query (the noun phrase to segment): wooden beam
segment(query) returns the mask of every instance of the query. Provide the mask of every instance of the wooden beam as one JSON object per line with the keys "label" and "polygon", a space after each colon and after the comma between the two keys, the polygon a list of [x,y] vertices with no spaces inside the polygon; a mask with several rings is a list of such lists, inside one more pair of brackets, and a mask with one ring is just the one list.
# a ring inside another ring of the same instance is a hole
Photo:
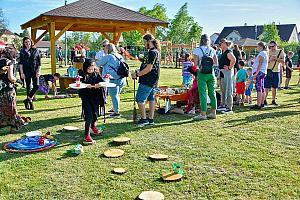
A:
{"label": "wooden beam", "polygon": [[31,38],[34,44],[36,43],[36,37],[37,29],[32,29],[31,27]]}
{"label": "wooden beam", "polygon": [[40,27],[47,26],[47,24],[51,22],[52,21],[47,20],[45,21],[33,22],[31,25],[31,27],[35,29],[39,29]]}
{"label": "wooden beam", "polygon": [[56,42],[55,35],[55,22],[51,22],[50,24],[49,22],[49,28],[50,40],[51,56],[51,72],[52,74],[56,73],[56,53],[55,40]]}
{"label": "wooden beam", "polygon": [[101,32],[101,33],[105,38],[109,40],[110,43],[114,43],[113,42],[109,36],[104,32]]}
{"label": "wooden beam", "polygon": [[114,33],[114,35],[113,44],[117,45],[121,37],[122,33],[123,32],[116,32],[118,33]]}
{"label": "wooden beam", "polygon": [[74,23],[70,23],[62,29],[55,37],[55,40],[57,40],[68,30],[72,27]]}
{"label": "wooden beam", "polygon": [[48,32],[48,30],[46,30],[36,39],[36,43],[40,41]]}

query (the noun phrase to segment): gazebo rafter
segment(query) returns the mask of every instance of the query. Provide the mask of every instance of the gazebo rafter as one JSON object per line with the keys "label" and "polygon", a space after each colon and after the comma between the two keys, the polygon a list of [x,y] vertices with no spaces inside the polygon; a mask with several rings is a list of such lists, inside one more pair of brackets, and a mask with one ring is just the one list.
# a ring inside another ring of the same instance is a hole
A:
{"label": "gazebo rafter", "polygon": [[[67,31],[94,32],[99,32],[112,43],[117,44],[123,32],[137,30],[144,34],[148,32],[155,34],[156,27],[159,26],[168,27],[168,22],[156,19],[128,9],[99,0],[80,0],[70,4],[48,11],[29,21],[21,25],[21,29],[31,28],[31,37],[34,43],[36,43],[42,39],[48,32],[50,36],[51,52],[51,68],[52,73],[56,73],[55,42]],[[37,30],[45,30],[38,38],[37,35]],[[112,38],[110,38],[108,33],[112,33]],[[56,34],[54,33],[60,31]]]}

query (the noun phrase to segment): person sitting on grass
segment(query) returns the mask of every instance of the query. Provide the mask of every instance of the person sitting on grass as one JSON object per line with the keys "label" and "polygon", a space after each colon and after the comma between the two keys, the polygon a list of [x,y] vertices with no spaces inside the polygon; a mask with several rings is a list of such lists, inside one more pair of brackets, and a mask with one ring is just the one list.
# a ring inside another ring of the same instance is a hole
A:
{"label": "person sitting on grass", "polygon": [[240,60],[238,64],[239,65],[239,69],[236,76],[236,85],[237,101],[238,105],[244,106],[245,96],[246,82],[247,76],[247,72],[244,68],[245,64],[243,60]]}
{"label": "person sitting on grass", "polygon": [[292,76],[293,68],[292,70],[293,65],[292,62],[292,58],[294,54],[292,51],[289,51],[287,57],[286,62],[285,60],[286,72],[286,78],[285,85],[284,89],[292,89],[289,86],[290,81]]}
{"label": "person sitting on grass", "polygon": [[248,76],[246,84],[246,89],[245,93],[246,97],[246,101],[248,104],[252,104],[252,97],[253,83],[252,68],[248,68],[247,71]]}
{"label": "person sitting on grass", "polygon": [[52,84],[52,88],[55,96],[57,95],[56,80],[59,80],[60,76],[60,74],[59,73],[55,73],[54,75],[51,74],[41,75],[39,81],[39,91],[40,91],[45,94],[45,98],[47,99],[51,98],[48,95],[50,91],[49,80]]}
{"label": "person sitting on grass", "polygon": [[91,144],[95,143],[90,134],[90,130],[92,130],[93,134],[97,135],[101,134],[100,130],[96,127],[96,123],[97,119],[100,115],[99,108],[101,109],[104,108],[104,100],[105,94],[104,89],[99,87],[99,83],[104,81],[99,73],[95,73],[95,69],[96,65],[94,59],[86,59],[83,65],[82,76],[83,76],[82,81],[83,83],[87,84],[87,88],[79,90],[79,95],[82,101],[82,117],[84,117],[85,123],[85,133],[84,144]]}

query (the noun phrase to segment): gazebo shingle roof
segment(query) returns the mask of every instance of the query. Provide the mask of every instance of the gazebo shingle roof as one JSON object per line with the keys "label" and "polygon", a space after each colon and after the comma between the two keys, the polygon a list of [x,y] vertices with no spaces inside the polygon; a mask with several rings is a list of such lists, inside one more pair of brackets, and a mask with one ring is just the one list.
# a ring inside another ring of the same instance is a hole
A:
{"label": "gazebo shingle roof", "polygon": [[91,19],[108,20],[128,21],[141,22],[145,22],[163,24],[167,24],[167,22],[151,17],[142,14],[116,5],[99,0],[80,0],[69,4],[65,6],[60,7],[41,14],[43,16],[56,16],[63,17],[86,18]]}

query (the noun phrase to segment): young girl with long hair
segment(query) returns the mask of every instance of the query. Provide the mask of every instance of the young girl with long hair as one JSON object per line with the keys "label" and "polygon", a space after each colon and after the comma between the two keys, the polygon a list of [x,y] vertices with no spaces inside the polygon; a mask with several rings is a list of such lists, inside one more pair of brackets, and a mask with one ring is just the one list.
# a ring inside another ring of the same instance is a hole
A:
{"label": "young girl with long hair", "polygon": [[105,94],[104,89],[99,87],[99,83],[104,81],[99,73],[95,73],[95,69],[96,65],[94,59],[86,59],[83,65],[82,80],[83,84],[87,84],[87,88],[79,90],[79,95],[82,101],[82,115],[85,121],[85,134],[84,143],[91,144],[95,143],[90,134],[90,130],[92,130],[93,134],[98,135],[102,132],[96,127],[96,123],[97,119],[100,115],[100,111],[99,108],[104,108],[104,102]]}

